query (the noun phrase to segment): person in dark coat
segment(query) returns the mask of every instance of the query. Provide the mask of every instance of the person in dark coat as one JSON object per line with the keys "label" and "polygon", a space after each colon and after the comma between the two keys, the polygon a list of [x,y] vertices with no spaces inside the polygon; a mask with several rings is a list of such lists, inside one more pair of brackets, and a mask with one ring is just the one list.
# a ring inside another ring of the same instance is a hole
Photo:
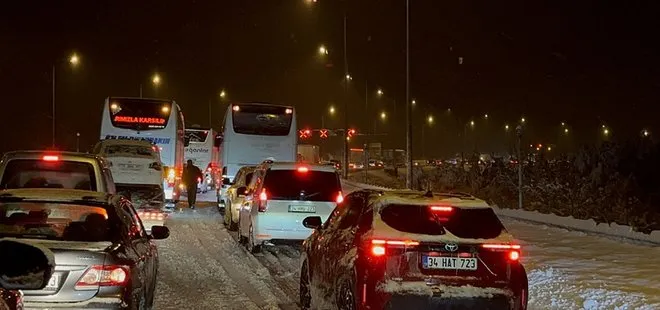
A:
{"label": "person in dark coat", "polygon": [[192,160],[188,160],[186,166],[183,171],[183,180],[186,187],[189,206],[191,209],[195,209],[197,189],[198,181],[204,177],[200,169],[193,164]]}

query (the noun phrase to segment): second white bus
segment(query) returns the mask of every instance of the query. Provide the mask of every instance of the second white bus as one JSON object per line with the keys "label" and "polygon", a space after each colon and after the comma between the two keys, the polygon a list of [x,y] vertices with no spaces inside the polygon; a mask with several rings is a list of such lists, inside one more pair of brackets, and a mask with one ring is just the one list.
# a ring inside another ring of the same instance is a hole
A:
{"label": "second white bus", "polygon": [[184,160],[184,148],[186,143],[184,136],[184,118],[180,108],[173,100],[119,97],[107,97],[102,114],[102,121],[100,139],[122,139],[147,140],[159,148],[163,165],[163,188],[166,201],[175,203],[179,201],[180,186]]}
{"label": "second white bus", "polygon": [[202,170],[204,175],[204,180],[198,185],[202,192],[219,187],[221,182],[220,172],[221,168],[220,163],[220,143],[216,130],[204,128],[187,128],[184,133],[189,144],[185,149],[185,161],[192,160],[194,164]]}
{"label": "second white bus", "polygon": [[259,164],[266,160],[283,161],[296,161],[297,149],[297,137],[296,115],[294,107],[265,103],[235,103],[228,106],[224,120],[221,154],[223,184],[218,194],[218,203],[221,208],[224,204],[224,197],[226,189],[233,183],[235,174],[241,167]]}

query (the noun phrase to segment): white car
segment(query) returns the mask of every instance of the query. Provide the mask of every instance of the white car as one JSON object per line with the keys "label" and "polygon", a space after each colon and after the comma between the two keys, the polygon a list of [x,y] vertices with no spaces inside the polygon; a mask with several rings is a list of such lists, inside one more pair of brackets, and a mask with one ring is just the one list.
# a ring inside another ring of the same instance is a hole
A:
{"label": "white car", "polygon": [[98,142],[94,149],[95,153],[108,161],[115,183],[127,185],[132,184],[144,186],[151,185],[162,187],[163,177],[163,167],[160,155],[159,148],[147,141],[139,140],[108,139]]}
{"label": "white car", "polygon": [[226,206],[224,213],[224,223],[228,230],[234,231],[238,229],[239,214],[239,210],[245,199],[245,196],[248,184],[250,184],[256,166],[245,166],[240,168],[236,175],[234,184],[233,184],[227,189],[225,198]]}
{"label": "white car", "polygon": [[323,165],[312,165],[288,162],[265,163],[257,167],[247,188],[245,201],[239,211],[239,238],[250,252],[259,252],[262,244],[282,240],[290,240],[301,241],[310,236],[313,230],[304,227],[302,223],[305,218],[311,216],[319,216],[324,222],[337,205],[343,202],[343,197],[340,181],[334,167]]}

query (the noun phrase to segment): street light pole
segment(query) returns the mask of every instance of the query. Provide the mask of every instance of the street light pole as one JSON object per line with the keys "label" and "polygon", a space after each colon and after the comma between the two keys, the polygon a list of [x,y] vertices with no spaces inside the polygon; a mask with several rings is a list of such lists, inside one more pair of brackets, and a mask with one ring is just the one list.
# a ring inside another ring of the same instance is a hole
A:
{"label": "street light pole", "polygon": [[[343,26],[344,55],[344,71],[345,75],[344,94],[345,98],[344,99],[344,142],[343,163],[343,176],[346,180],[348,177],[348,164],[349,159],[348,148],[348,125],[349,127],[348,118],[348,98],[349,100],[348,91],[349,75],[348,71],[347,48],[347,16],[346,7],[344,7]],[[346,2],[344,5],[347,6]]]}
{"label": "street light pole", "polygon": [[406,177],[406,185],[408,189],[412,189],[413,168],[412,139],[412,105],[410,99],[410,43],[410,38],[409,27],[410,23],[409,0],[406,0],[406,104],[406,127],[407,135],[406,147],[407,163],[408,167]]}
{"label": "street light pole", "polygon": [[80,132],[77,132],[76,135],[76,152],[80,152]]}
{"label": "street light pole", "polygon": [[56,81],[55,83],[56,73],[56,69],[55,65],[53,65],[52,70],[52,147],[55,148],[56,140],[56,100],[55,89]]}
{"label": "street light pole", "polygon": [[523,131],[522,125],[518,125],[516,129],[517,138],[518,154],[518,194],[519,198],[518,205],[518,209],[522,209],[523,207],[523,199],[522,186],[523,176],[522,171],[523,161],[521,157],[521,149],[522,129]]}

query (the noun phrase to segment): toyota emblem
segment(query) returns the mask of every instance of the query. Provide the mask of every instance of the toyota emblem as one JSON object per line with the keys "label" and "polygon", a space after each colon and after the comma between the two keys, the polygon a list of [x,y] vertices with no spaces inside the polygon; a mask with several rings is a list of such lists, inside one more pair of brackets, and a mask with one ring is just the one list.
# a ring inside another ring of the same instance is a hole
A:
{"label": "toyota emblem", "polygon": [[450,252],[454,252],[457,251],[458,247],[458,245],[454,243],[448,243],[444,245],[445,250],[446,250]]}

